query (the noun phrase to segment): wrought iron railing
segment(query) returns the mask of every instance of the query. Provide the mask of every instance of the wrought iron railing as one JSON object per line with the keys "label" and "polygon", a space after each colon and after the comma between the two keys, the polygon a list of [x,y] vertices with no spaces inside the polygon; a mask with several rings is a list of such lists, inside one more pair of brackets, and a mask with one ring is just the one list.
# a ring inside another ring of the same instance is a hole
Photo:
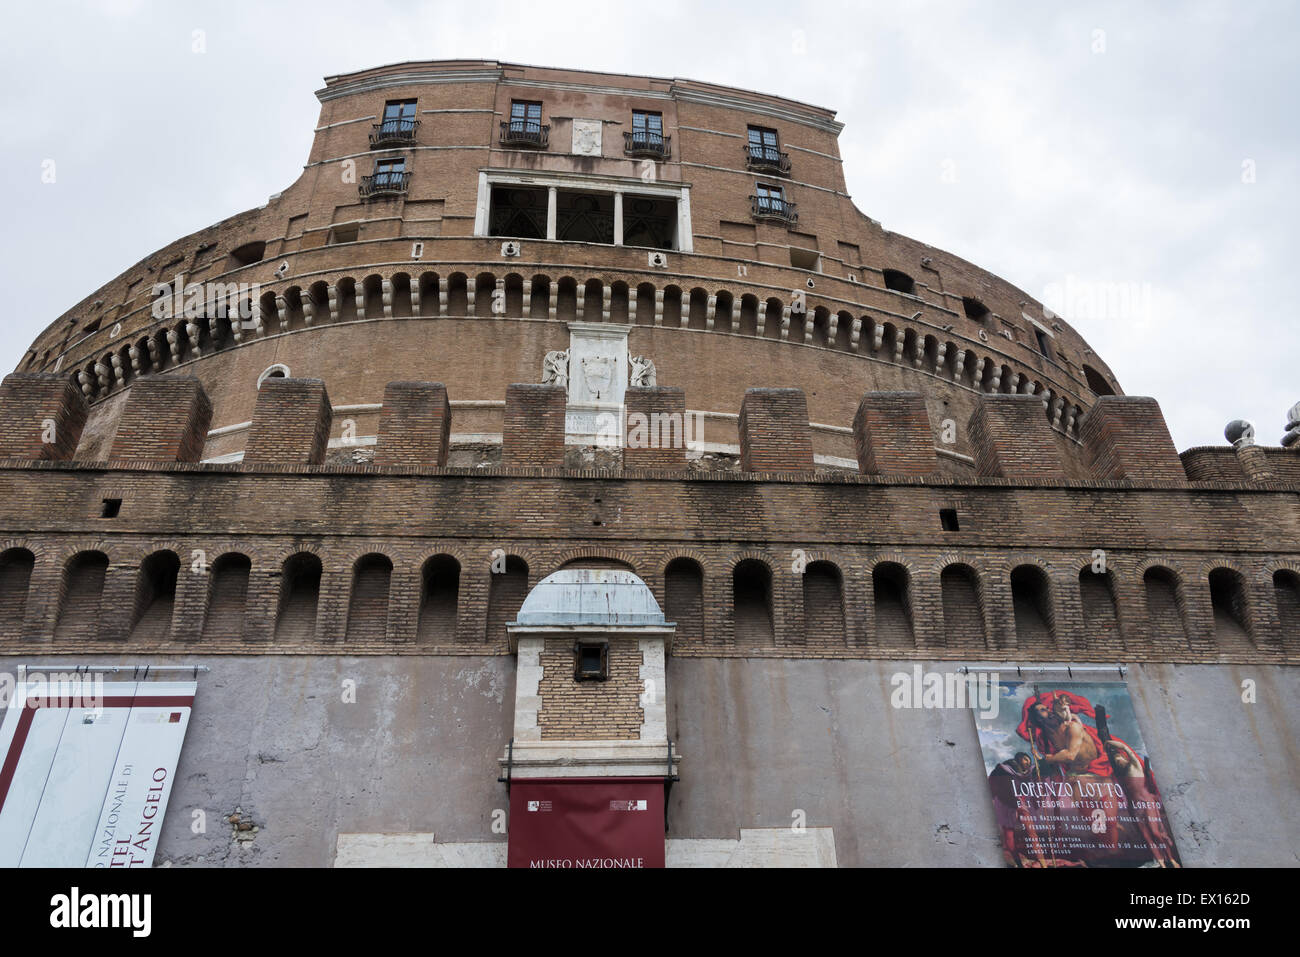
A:
{"label": "wrought iron railing", "polygon": [[403,119],[391,119],[372,125],[372,132],[369,137],[370,148],[413,144],[420,121],[402,118]]}
{"label": "wrought iron railing", "polygon": [[792,225],[797,224],[798,216],[796,209],[797,204],[775,197],[750,196],[752,216],[757,219],[767,219],[779,221]]}
{"label": "wrought iron railing", "polygon": [[789,175],[791,168],[791,162],[788,154],[770,147],[752,144],[746,146],[746,157],[747,169],[751,170],[777,173],[781,175]]}
{"label": "wrought iron railing", "polygon": [[549,125],[543,125],[534,121],[510,120],[501,123],[500,144],[504,146],[520,146],[538,149],[547,149],[549,144]]}
{"label": "wrought iron railing", "polygon": [[381,172],[368,176],[363,176],[359,185],[360,198],[365,199],[377,196],[402,194],[406,192],[409,184],[411,172]]}
{"label": "wrought iron railing", "polygon": [[671,136],[665,136],[660,133],[641,130],[624,131],[624,149],[625,155],[665,159],[669,157]]}

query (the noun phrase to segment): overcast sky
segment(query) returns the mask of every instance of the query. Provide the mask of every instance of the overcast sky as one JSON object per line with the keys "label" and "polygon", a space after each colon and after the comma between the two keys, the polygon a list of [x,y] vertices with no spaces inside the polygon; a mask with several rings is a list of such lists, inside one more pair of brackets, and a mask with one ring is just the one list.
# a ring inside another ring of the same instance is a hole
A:
{"label": "overcast sky", "polygon": [[6,321],[0,327],[0,367],[12,369],[38,331],[88,293],[172,239],[264,202],[297,178],[307,157],[324,76],[402,60],[470,58],[697,79],[782,95],[838,110],[847,184],[858,208],[887,227],[965,257],[1057,307],[1111,365],[1126,393],[1159,399],[1178,447],[1223,443],[1222,426],[1235,417],[1251,419],[1263,444],[1278,444],[1287,407],[1300,400],[1300,336],[1295,329],[1297,265],[1300,6],[1288,2],[1154,3],[850,3],[641,0],[634,2],[312,3],[280,4],[117,1],[7,5],[0,48],[4,284]]}

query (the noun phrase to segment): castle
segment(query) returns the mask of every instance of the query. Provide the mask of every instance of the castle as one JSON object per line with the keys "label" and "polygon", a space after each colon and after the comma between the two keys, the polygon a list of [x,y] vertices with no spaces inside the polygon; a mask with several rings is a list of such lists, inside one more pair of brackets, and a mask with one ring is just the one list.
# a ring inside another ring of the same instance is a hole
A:
{"label": "castle", "polygon": [[[1295,723],[1284,704],[1300,687],[1300,447],[1266,446],[1240,428],[1232,445],[1176,451],[1155,399],[1128,396],[1078,331],[1021,290],[953,255],[883,229],[847,196],[833,112],[777,97],[695,82],[466,61],[402,63],[327,79],[304,173],[264,205],[170,243],[85,298],[43,331],[0,388],[0,657],[17,662],[204,667],[157,855],[180,864],[505,863],[507,786],[566,778],[663,783],[669,863],[995,864],[1000,859],[968,713],[890,710],[887,676],[919,664],[1125,675],[1160,773],[1185,863],[1291,863],[1300,845]],[[222,822],[197,833],[185,807]],[[1267,841],[1242,816],[1275,821]]]}

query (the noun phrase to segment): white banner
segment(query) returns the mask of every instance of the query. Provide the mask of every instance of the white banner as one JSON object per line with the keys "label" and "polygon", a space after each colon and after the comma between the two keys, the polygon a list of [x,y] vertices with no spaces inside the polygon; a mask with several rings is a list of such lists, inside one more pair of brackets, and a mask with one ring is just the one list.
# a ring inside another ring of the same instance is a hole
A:
{"label": "white banner", "polygon": [[30,679],[18,685],[0,728],[0,867],[149,867],[152,863],[196,689],[196,682],[86,682],[74,690]]}

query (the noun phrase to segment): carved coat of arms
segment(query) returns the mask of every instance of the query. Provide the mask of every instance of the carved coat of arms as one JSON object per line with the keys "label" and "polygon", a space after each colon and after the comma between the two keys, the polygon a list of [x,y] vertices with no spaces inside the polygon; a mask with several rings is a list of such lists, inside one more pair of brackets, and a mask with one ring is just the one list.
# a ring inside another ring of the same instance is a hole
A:
{"label": "carved coat of arms", "polygon": [[599,399],[609,388],[613,378],[615,361],[613,357],[607,356],[587,356],[582,358],[581,365],[586,385],[593,397]]}

